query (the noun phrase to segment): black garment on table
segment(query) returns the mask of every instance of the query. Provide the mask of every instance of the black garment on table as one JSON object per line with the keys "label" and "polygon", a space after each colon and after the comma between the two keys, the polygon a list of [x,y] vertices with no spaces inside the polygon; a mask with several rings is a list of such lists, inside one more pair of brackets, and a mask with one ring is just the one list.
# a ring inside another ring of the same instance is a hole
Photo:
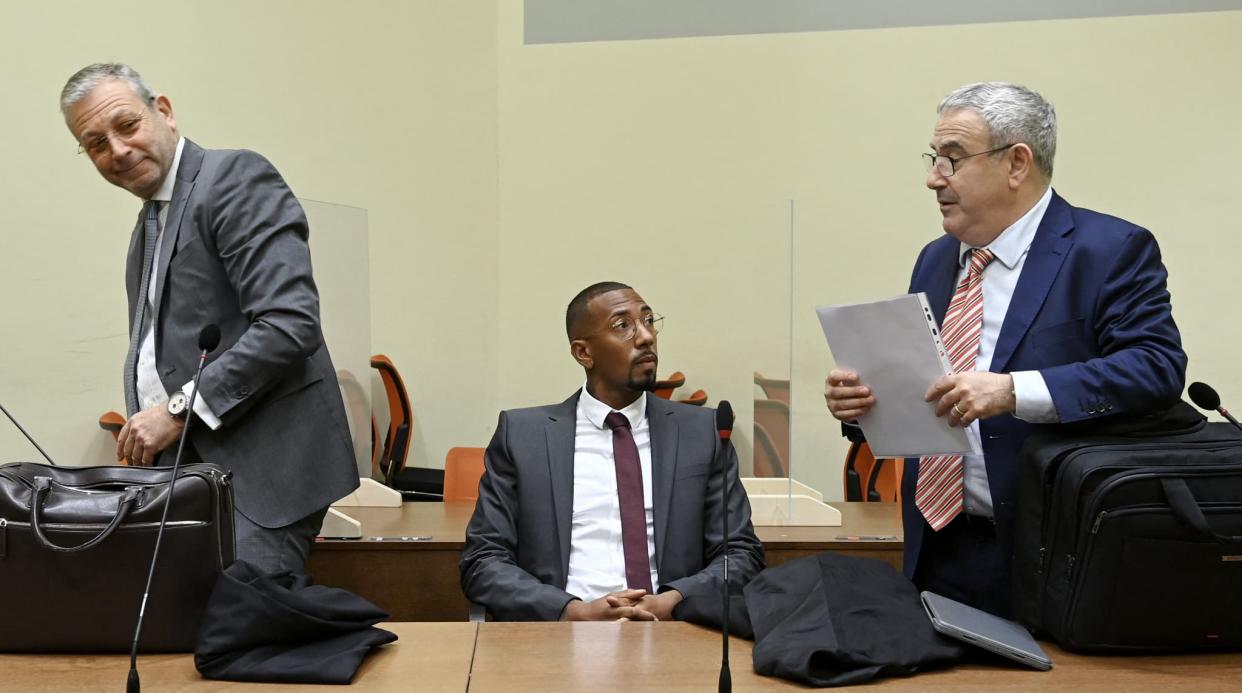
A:
{"label": "black garment on table", "polygon": [[205,678],[235,681],[348,684],[371,649],[397,640],[397,635],[373,626],[389,615],[363,598],[345,590],[312,584],[308,575],[286,573],[263,575],[250,563],[238,560],[222,573],[211,596],[201,623],[195,654],[195,666]]}
{"label": "black garment on table", "polygon": [[[934,630],[913,584],[902,574],[884,562],[831,553],[797,559],[763,571],[744,588],[744,608],[739,615],[738,599],[731,600],[731,632],[741,635],[752,628],[754,641],[753,661],[755,672],[817,686],[852,685],[887,676],[908,676],[925,669],[951,664],[963,658],[965,648]],[[720,628],[721,598],[686,600],[678,604],[675,617],[703,625]]]}

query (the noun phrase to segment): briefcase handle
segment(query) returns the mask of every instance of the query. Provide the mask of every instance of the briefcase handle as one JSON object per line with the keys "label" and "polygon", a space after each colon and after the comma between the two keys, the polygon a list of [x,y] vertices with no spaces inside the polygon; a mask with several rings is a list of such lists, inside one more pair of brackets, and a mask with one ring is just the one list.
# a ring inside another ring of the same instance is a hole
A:
{"label": "briefcase handle", "polygon": [[33,479],[34,489],[31,505],[31,525],[38,542],[50,550],[61,552],[76,552],[92,548],[107,539],[125,519],[142,492],[141,487],[132,486],[125,488],[118,501],[118,509],[112,520],[98,535],[86,542],[76,546],[68,547],[58,545],[49,540],[44,533],[41,524],[41,507],[51,487],[51,477],[37,476]]}
{"label": "briefcase handle", "polygon": [[1242,535],[1228,535],[1217,533],[1209,526],[1206,518],[1192,492],[1183,478],[1161,478],[1161,484],[1170,506],[1178,518],[1187,525],[1209,540],[1225,544],[1242,544]]}

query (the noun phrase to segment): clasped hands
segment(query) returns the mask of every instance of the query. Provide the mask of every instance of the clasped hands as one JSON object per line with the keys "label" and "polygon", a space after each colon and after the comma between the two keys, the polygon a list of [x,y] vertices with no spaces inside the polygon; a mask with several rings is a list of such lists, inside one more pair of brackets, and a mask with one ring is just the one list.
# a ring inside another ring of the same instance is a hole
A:
{"label": "clasped hands", "polygon": [[650,594],[641,589],[627,589],[612,593],[588,602],[576,599],[569,602],[562,613],[561,620],[566,621],[646,621],[671,620],[673,608],[682,598],[681,592],[671,589],[662,593]]}
{"label": "clasped hands", "polygon": [[[1012,377],[1008,374],[1001,374],[983,371],[970,371],[941,377],[930,386],[924,396],[925,401],[935,403],[936,416],[948,416],[950,425],[964,427],[977,420],[1015,411],[1016,405]],[[869,387],[861,384],[858,374],[844,369],[833,369],[826,378],[824,396],[830,413],[838,420],[851,421],[868,412],[875,403],[875,398]]]}

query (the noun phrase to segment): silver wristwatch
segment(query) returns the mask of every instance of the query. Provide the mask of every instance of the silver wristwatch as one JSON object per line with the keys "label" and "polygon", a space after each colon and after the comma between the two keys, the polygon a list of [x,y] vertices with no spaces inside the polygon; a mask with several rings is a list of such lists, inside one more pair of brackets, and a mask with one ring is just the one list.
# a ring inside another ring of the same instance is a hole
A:
{"label": "silver wristwatch", "polygon": [[184,421],[188,414],[188,398],[183,391],[176,391],[170,397],[167,404],[167,411],[171,417]]}

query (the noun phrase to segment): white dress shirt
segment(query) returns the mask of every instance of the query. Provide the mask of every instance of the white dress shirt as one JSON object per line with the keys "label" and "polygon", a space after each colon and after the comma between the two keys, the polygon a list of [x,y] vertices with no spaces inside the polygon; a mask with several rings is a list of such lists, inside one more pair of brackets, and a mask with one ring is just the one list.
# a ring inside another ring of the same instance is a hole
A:
{"label": "white dress shirt", "polygon": [[[157,266],[152,268],[148,284],[146,313],[150,316],[140,342],[135,383],[140,409],[144,410],[165,402],[169,397],[158,375],[155,353],[155,336],[156,318],[153,314],[157,283],[158,260],[163,242],[163,232],[185,141],[183,136],[178,141],[172,165],[157,191],[149,198],[159,203],[158,221],[159,229],[152,262]],[[204,400],[196,398],[194,409],[196,415],[214,431],[220,426],[220,420],[210,409]],[[192,380],[182,387],[188,398],[192,394],[193,384]]]}
{"label": "white dress shirt", "polygon": [[[975,371],[989,370],[1001,328],[1036,232],[1050,202],[1052,191],[1049,187],[1031,209],[986,246],[996,256],[982,274],[983,309],[982,330]],[[1016,404],[1015,417],[1034,423],[1050,423],[1059,421],[1051,395],[1041,374],[1037,371],[1012,372]],[[969,514],[990,517],[994,515],[983,455],[965,455],[964,460],[965,511]],[[969,256],[972,246],[962,243],[959,249],[959,271],[954,286],[960,285],[968,270]],[[969,424],[975,436],[979,437],[979,424],[977,420]]]}
{"label": "white dress shirt", "polygon": [[[575,438],[573,502],[567,592],[587,602],[626,588],[626,572],[611,430],[605,423],[605,417],[614,410],[590,395],[584,384],[577,404]],[[643,393],[632,403],[620,411],[630,421],[632,434],[638,451],[642,474],[648,553],[653,587],[659,587],[655,553],[650,430],[646,413],[647,393]]]}

